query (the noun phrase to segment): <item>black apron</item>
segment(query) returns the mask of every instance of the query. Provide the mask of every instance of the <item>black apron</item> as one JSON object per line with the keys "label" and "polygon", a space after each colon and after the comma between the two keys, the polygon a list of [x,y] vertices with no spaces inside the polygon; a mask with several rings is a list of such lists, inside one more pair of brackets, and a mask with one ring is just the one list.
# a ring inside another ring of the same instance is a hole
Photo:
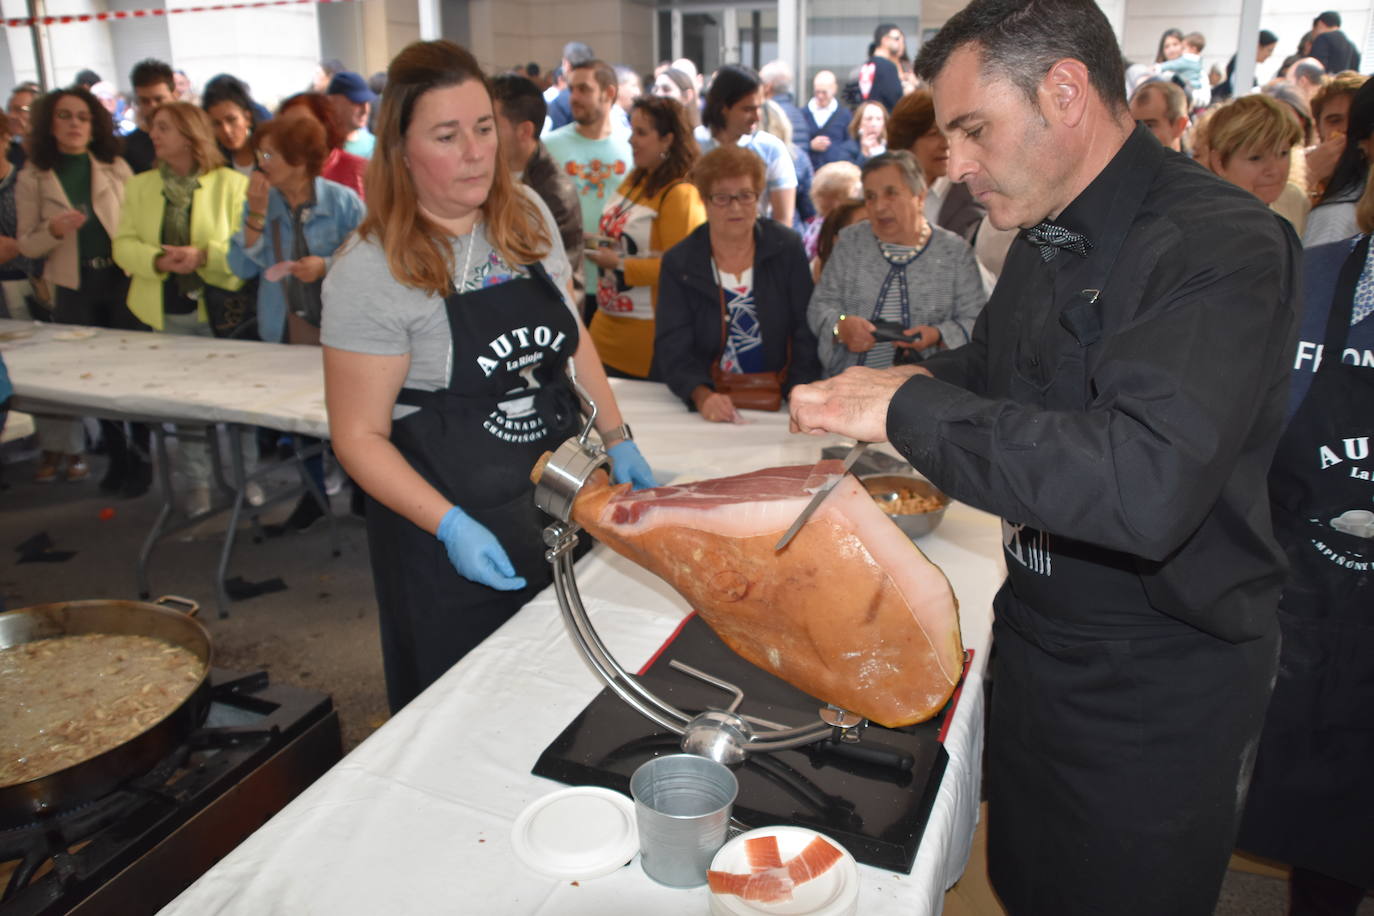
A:
{"label": "black apron", "polygon": [[[541,534],[550,519],[534,507],[530,471],[541,455],[577,433],[580,412],[564,371],[580,340],[577,324],[552,280],[538,263],[530,265],[531,276],[470,292],[450,294],[445,300],[452,347],[448,387],[434,392],[403,388],[396,403],[420,408],[392,424],[391,441],[424,479],[495,535],[527,587],[517,591],[499,591],[464,578],[451,565],[444,545],[433,535],[369,498],[366,514],[370,553],[379,610],[384,667],[390,707],[397,711],[500,626],[552,580]],[[580,548],[584,553],[590,542],[583,536]]]}
{"label": "black apron", "polygon": [[1280,443],[1269,479],[1275,530],[1291,564],[1291,575],[1281,598],[1279,618],[1283,641],[1279,673],[1268,715],[1239,843],[1241,848],[1362,887],[1374,887],[1374,584],[1369,571],[1374,559],[1374,464],[1374,369],[1341,362],[1350,328],[1354,292],[1371,243],[1367,235],[1343,265],[1326,323],[1323,358]]}
{"label": "black apron", "polygon": [[[1003,522],[1008,578],[995,599],[993,679],[987,753],[990,880],[1010,914],[1183,916],[1212,914],[1234,838],[1275,662],[1276,635],[1235,646],[1152,609],[1130,556],[1066,537]],[[1100,256],[1093,277],[1072,269],[1073,260],[1017,294],[1022,297],[1049,296],[1063,307],[1016,310],[1016,352],[1010,366],[994,367],[992,394],[1048,409],[1082,412],[1092,400],[1092,366],[1109,334],[1110,301],[1101,298],[1128,227],[1116,235],[1094,240]],[[1135,212],[1142,204],[1123,188],[1115,204]]]}

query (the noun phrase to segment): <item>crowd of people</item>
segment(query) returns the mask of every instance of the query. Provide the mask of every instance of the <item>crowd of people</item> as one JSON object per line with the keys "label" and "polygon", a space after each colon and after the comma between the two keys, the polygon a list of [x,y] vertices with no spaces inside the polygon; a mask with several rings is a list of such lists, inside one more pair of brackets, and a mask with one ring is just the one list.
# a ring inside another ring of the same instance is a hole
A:
{"label": "crowd of people", "polygon": [[[447,41],[413,43],[372,80],[325,61],[313,86],[267,111],[234,75],[213,77],[193,102],[170,65],[144,60],[131,73],[137,113],[122,137],[100,91],[17,87],[0,126],[13,140],[0,188],[0,265],[10,312],[98,326],[323,346],[333,451],[365,496],[390,704],[401,707],[550,582],[527,469],[577,428],[579,399],[591,399],[616,483],[656,484],[616,403],[609,377],[658,381],[705,422],[744,422],[748,411],[791,408],[794,427],[887,439],[950,493],[1008,519],[1008,556],[1039,555],[1038,568],[1015,567],[997,606],[1006,682],[1037,685],[993,704],[992,800],[1020,820],[993,832],[994,880],[1013,905],[1077,913],[1058,882],[1076,860],[1063,850],[1099,835],[1088,893],[1117,894],[1148,845],[1183,913],[1216,894],[1211,857],[1241,823],[1235,789],[1259,757],[1242,843],[1295,864],[1294,893],[1328,900],[1313,912],[1351,912],[1373,879],[1366,819],[1374,803],[1347,767],[1374,759],[1366,737],[1332,762],[1300,712],[1313,690],[1368,736],[1368,657],[1352,682],[1310,684],[1315,657],[1337,666],[1343,640],[1367,639],[1369,510],[1313,535],[1309,516],[1351,508],[1296,466],[1322,435],[1322,469],[1368,457],[1369,379],[1339,373],[1374,361],[1374,275],[1367,234],[1374,226],[1374,92],[1336,12],[1325,12],[1266,86],[1234,87],[1235,63],[1206,70],[1204,35],[1167,30],[1152,64],[1125,62],[1099,10],[1078,0],[976,0],[912,61],[902,29],[885,22],[851,73],[816,72],[803,103],[786,60],[705,72],[684,58],[641,75],[571,41],[551,75],[530,64],[487,77],[469,52]],[[1073,691],[1098,683],[1115,703],[1191,702],[1166,670],[1173,656],[1229,679],[1213,703],[1236,704],[1225,729],[1199,711],[1167,732],[1140,707],[1076,708]],[[148,489],[147,430],[105,421],[106,489],[136,495]],[[40,416],[38,481],[88,476],[81,425]],[[1285,679],[1256,753],[1278,637],[1251,598],[1278,584],[1281,551],[1297,572],[1283,599]],[[1338,775],[1350,822],[1341,822],[1326,798],[1314,806],[1340,843],[1320,843],[1291,775],[1313,761]],[[1029,767],[1043,732],[1129,761],[1081,778],[1081,762],[1048,757]],[[189,512],[208,506],[205,450],[182,448]],[[1230,781],[1225,813],[1169,821],[1169,804],[1218,806],[1200,795]],[[1032,834],[1069,809],[1080,814],[1044,840],[1064,861],[1039,867]],[[1108,657],[1071,659],[1070,644],[1098,645],[1115,626],[1131,632]],[[1350,535],[1341,564],[1311,559],[1306,541]],[[1274,504],[1276,543],[1265,511],[1264,474],[1298,483]],[[1114,745],[1092,729],[1143,715],[1143,731]],[[1108,785],[1123,772],[1152,785],[1134,808]],[[307,495],[291,516],[303,528],[324,511]],[[1139,837],[1115,843],[1116,818],[1141,821]],[[1047,584],[1049,556],[1073,591]],[[1256,61],[1273,54],[1274,35],[1260,32]]]}

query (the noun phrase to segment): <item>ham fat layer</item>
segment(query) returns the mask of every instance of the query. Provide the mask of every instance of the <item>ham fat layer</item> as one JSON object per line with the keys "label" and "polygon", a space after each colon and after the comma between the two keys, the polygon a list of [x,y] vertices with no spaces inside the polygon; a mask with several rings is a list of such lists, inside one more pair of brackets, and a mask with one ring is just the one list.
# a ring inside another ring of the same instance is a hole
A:
{"label": "ham fat layer", "polygon": [[892,728],[915,723],[934,716],[950,697],[961,671],[963,651],[958,626],[957,603],[946,577],[877,506],[854,476],[843,479],[789,545],[779,553],[773,546],[818,488],[840,472],[840,461],[811,466],[772,468],[738,476],[631,492],[626,484],[612,488],[601,472],[582,488],[574,505],[573,518],[601,541],[665,579],[688,600],[728,646],[748,660],[814,696]]}

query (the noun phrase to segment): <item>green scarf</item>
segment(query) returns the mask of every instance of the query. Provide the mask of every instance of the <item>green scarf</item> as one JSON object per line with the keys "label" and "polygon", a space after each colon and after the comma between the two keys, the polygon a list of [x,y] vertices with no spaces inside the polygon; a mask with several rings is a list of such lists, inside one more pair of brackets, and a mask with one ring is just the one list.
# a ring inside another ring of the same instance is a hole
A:
{"label": "green scarf", "polygon": [[[191,245],[190,226],[193,194],[200,186],[197,172],[183,177],[172,171],[166,163],[159,163],[159,171],[163,181],[163,194],[166,200],[161,241],[166,245],[182,246]],[[197,272],[175,275],[178,289],[183,296],[199,299],[199,291],[203,289],[204,282]]]}

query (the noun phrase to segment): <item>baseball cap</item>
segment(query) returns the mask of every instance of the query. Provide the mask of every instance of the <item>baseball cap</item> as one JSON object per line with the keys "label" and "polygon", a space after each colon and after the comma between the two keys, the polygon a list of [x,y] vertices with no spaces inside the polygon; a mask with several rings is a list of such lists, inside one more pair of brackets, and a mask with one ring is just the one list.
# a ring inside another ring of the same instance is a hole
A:
{"label": "baseball cap", "polygon": [[370,103],[376,101],[378,97],[368,86],[367,82],[360,74],[350,71],[342,71],[335,74],[331,79],[325,91],[325,95],[344,95],[351,102],[355,104]]}

